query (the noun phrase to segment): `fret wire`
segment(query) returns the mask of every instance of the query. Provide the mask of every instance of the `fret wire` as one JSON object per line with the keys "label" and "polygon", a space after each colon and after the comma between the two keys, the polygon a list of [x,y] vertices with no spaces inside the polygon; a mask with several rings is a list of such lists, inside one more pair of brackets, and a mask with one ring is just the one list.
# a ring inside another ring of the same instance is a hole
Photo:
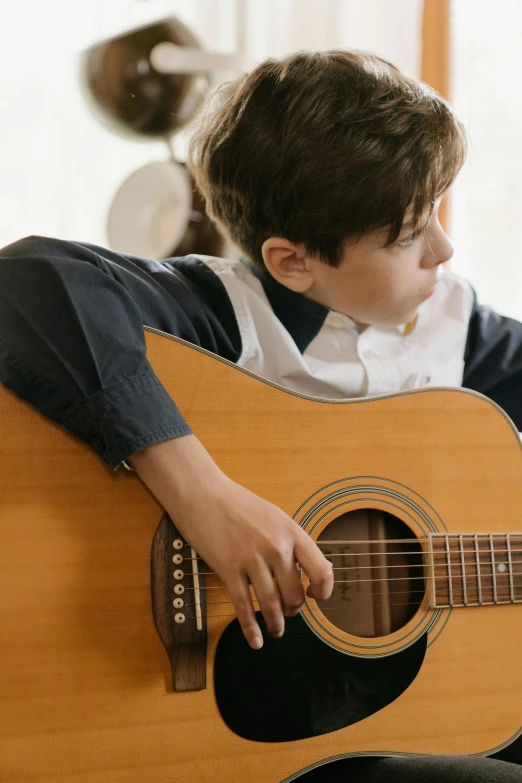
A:
{"label": "fret wire", "polygon": [[522,599],[516,599],[512,601],[508,598],[500,600],[495,604],[491,601],[486,601],[480,604],[476,601],[469,601],[467,605],[460,601],[456,601],[452,604],[442,599],[433,602],[432,604],[433,608],[441,608],[445,607],[452,608],[472,608],[478,606],[493,606],[500,605],[517,604],[522,602]]}
{"label": "fret wire", "polygon": [[[443,558],[440,563],[435,562],[435,567],[442,567],[447,568],[447,560],[446,553],[441,551],[434,551],[432,554],[436,556],[440,556]],[[476,556],[464,560],[466,565],[476,564]],[[452,565],[460,565],[460,552],[455,552],[458,559],[451,561]],[[481,560],[481,565],[491,566],[492,562],[491,560]],[[467,548],[464,552],[464,558],[467,553],[474,554],[473,550]],[[513,562],[513,565],[522,565],[522,559]],[[487,551],[486,549],[479,550],[480,552],[489,554],[489,547]],[[497,549],[497,556],[496,565],[500,564],[498,558],[499,553]],[[503,553],[507,556],[509,562],[508,552]],[[421,566],[417,563],[417,567]],[[393,565],[388,567],[394,567]]]}
{"label": "fret wire", "polygon": [[[501,551],[496,546],[495,551],[497,565],[499,555],[507,557],[508,553],[506,548]],[[452,561],[453,564],[458,564],[458,560],[460,556],[460,549],[450,549],[450,553],[455,555],[457,559]],[[432,554],[444,556],[444,563],[446,560],[446,549],[434,549]],[[474,548],[468,548],[464,547],[464,555],[469,554],[473,556],[475,552]],[[489,555],[489,546],[486,548],[479,548],[480,553],[485,553]],[[492,560],[481,560],[482,565],[485,563],[490,564]],[[415,552],[411,553],[404,553],[402,554],[420,555],[421,553]],[[522,557],[514,563],[522,565]],[[469,564],[472,560],[465,561]],[[511,550],[512,554],[513,550]]]}
{"label": "fret wire", "polygon": [[489,533],[489,541],[492,560],[491,563],[492,580],[493,594],[493,599],[494,603],[497,603],[497,588],[496,579],[495,564],[496,566],[495,560],[493,540],[493,535]]}
{"label": "fret wire", "polygon": [[433,540],[431,539],[429,543],[430,544],[429,549],[429,555],[431,563],[431,571],[432,589],[432,593],[435,604],[437,603],[436,587],[435,572],[434,553],[433,548]]}
{"label": "fret wire", "polygon": [[453,582],[451,570],[451,561],[449,551],[449,544],[448,535],[445,536],[446,546],[447,562],[448,574],[449,590],[449,594],[450,604],[453,605]]}
{"label": "fret wire", "polygon": [[478,590],[479,604],[483,604],[482,597],[482,586],[481,582],[480,561],[480,557],[478,543],[478,537],[476,533],[474,536],[476,558],[477,576]]}
{"label": "fret wire", "polygon": [[465,571],[465,563],[463,545],[463,535],[459,535],[460,548],[461,560],[462,580],[463,586],[463,592],[464,604],[467,605],[467,589]]}
{"label": "fret wire", "polygon": [[[459,594],[449,596],[445,598],[444,594],[440,595],[440,601],[437,597],[436,590],[434,592],[434,602],[436,606],[453,606],[484,605],[498,603],[516,603],[514,587],[512,591],[505,582],[499,587],[496,581],[496,571],[491,570],[494,575],[496,591],[494,601],[484,601],[482,593],[483,588],[482,583],[481,570],[481,566],[486,564],[481,558],[481,552],[489,552],[490,548],[494,559],[487,562],[492,564],[492,569],[498,564],[499,554],[497,548],[491,546],[491,540],[488,541],[488,550],[479,546],[478,536],[474,536],[475,542],[475,566],[477,569],[477,585],[475,589],[478,593],[478,604],[474,600],[470,601],[468,590],[471,586],[468,582],[468,578],[465,572],[465,565],[473,562],[465,557],[466,552],[472,553],[473,549],[463,547],[463,535],[459,533],[459,552],[454,551],[457,556],[460,556],[460,564],[462,571],[462,579],[456,577],[461,584],[461,586],[452,581],[453,591],[458,590],[462,596],[462,601],[459,600]],[[444,572],[438,575],[434,573],[434,580],[439,579],[446,581],[446,573],[448,569],[447,559],[448,549],[448,537],[444,535],[444,542],[446,545],[446,552],[442,551],[442,545],[437,553],[440,557],[440,562],[435,564],[434,568],[444,569]],[[510,585],[513,578],[513,571],[510,566],[510,574],[501,574],[510,578]],[[451,541],[449,544],[449,550],[451,553]],[[488,538],[492,534],[487,534]],[[504,553],[499,556],[503,557]],[[509,552],[505,553],[509,556]]]}
{"label": "fret wire", "polygon": [[510,538],[509,534],[506,534],[506,545],[508,557],[509,571],[509,580],[510,584],[511,600],[515,601],[514,594],[513,573],[511,553]]}
{"label": "fret wire", "polygon": [[[470,594],[468,592],[468,603],[464,604],[464,595],[459,595],[462,591],[458,589],[453,597],[453,602],[452,606],[485,606],[488,604],[494,605],[494,601],[482,601],[479,605],[478,595]],[[504,591],[501,591],[497,603],[517,603],[517,601],[522,599],[511,600],[508,588]],[[440,593],[438,597],[445,597],[444,593]],[[447,597],[444,603],[448,603]]]}
{"label": "fret wire", "polygon": [[[460,608],[458,607],[466,608],[464,604],[460,603],[450,604],[446,602],[442,603],[437,603],[433,604],[433,608]],[[475,603],[469,603],[468,608],[475,606],[496,606],[492,601],[486,601],[481,604]],[[512,602],[509,600],[503,601],[499,601],[497,605],[505,605],[513,603],[522,603],[522,599],[517,599]]]}

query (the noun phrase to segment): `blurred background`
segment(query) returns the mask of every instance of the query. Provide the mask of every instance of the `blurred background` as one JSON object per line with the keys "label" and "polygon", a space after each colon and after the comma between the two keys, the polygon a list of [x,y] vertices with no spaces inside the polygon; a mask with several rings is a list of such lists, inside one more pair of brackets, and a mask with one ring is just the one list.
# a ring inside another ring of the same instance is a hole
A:
{"label": "blurred background", "polygon": [[424,79],[450,99],[469,130],[472,146],[468,161],[444,207],[444,219],[456,247],[452,268],[471,279],[482,301],[509,315],[522,319],[522,240],[519,227],[522,208],[521,101],[518,88],[522,81],[522,2],[515,0],[397,0],[175,0],[15,0],[2,4],[0,39],[0,246],[27,234],[42,234],[91,242],[157,258],[186,253],[234,254],[205,218],[204,209],[184,169],[187,141],[186,126],[204,94],[270,56],[279,56],[298,49],[360,48],[382,55],[407,72]]}

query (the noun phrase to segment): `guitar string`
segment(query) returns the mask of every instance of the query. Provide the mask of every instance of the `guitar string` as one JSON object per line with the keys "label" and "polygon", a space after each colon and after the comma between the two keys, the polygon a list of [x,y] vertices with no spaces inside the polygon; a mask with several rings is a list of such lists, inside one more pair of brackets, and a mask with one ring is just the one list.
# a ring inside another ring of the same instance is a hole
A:
{"label": "guitar string", "polygon": [[[378,595],[408,595],[419,594],[426,595],[429,590],[405,590],[407,591],[372,592],[372,597]],[[514,603],[510,599],[510,592],[509,585],[505,585],[505,590],[502,590],[502,586],[497,586],[497,601],[493,603]],[[477,587],[468,587],[469,592],[467,604],[471,606],[480,605],[480,601],[474,601],[475,593],[477,598],[479,597],[479,592]],[[403,601],[396,603],[389,603],[388,606],[420,606],[422,602],[421,599],[407,602]],[[227,605],[233,606],[233,601],[205,601],[204,606]],[[257,598],[252,597],[253,605],[255,611],[261,611]],[[350,598],[351,602],[358,600],[365,600],[365,596],[352,595]],[[343,596],[332,595],[329,602],[343,600]],[[188,602],[184,602],[183,607],[195,607],[196,603]],[[490,591],[493,598],[493,587],[483,588],[484,593]],[[235,612],[233,615],[224,615],[212,613],[210,617],[227,616],[235,616]],[[464,602],[460,603],[456,600],[453,605],[460,606],[465,606]],[[455,588],[456,592],[461,592],[463,597],[463,587]],[[430,608],[434,608],[433,607],[430,601]],[[487,599],[490,596],[483,596]],[[506,600],[500,600],[504,597]],[[522,599],[515,599],[515,601]]]}
{"label": "guitar string", "polygon": [[[400,577],[352,580],[334,580],[332,584],[349,584],[356,585],[365,582],[375,583],[376,582],[415,581],[419,580],[428,581],[432,579],[432,577],[419,576],[421,577],[410,577],[402,578]],[[481,589],[493,589],[484,584],[484,578],[488,578],[492,582],[502,578],[509,578],[508,572],[501,572],[503,573],[488,574],[481,575]],[[184,586],[184,590],[219,590],[226,589],[224,583],[218,586],[208,585],[204,587],[196,588]],[[442,575],[434,575],[435,581],[448,581],[448,574]],[[477,580],[477,575],[468,575],[466,581],[466,586],[468,589],[468,580]],[[452,583],[454,579],[462,581],[462,574],[452,574]],[[511,576],[522,576],[522,571],[518,572],[514,572]],[[458,584],[451,584],[454,590],[459,589]],[[309,582],[304,585],[308,588]],[[518,585],[514,586],[518,589]]]}
{"label": "guitar string", "polygon": [[[421,607],[422,601],[416,600],[414,601],[402,601],[397,603],[393,602],[387,603],[387,606],[406,607],[412,606]],[[411,595],[414,593],[420,593],[425,595],[427,591],[393,591],[389,594],[385,593],[372,593],[372,597],[375,595],[396,595],[404,593]],[[205,608],[210,606],[223,605],[233,605],[231,601],[209,601],[204,604]],[[452,605],[462,607],[467,606],[477,606],[481,605],[479,601],[469,600],[466,605],[455,600]],[[495,603],[500,604],[514,603],[508,597],[510,592],[506,590],[504,597],[507,600],[502,600],[502,594]],[[229,614],[215,613],[212,611],[209,617],[236,616],[236,613]],[[254,611],[261,611],[258,600],[253,600],[253,605]],[[196,603],[187,602],[180,608],[191,608],[196,606]],[[354,596],[351,600],[363,600],[363,596]],[[429,608],[435,608],[432,603],[430,601]],[[475,597],[471,596],[472,600]],[[492,603],[487,601],[485,603]]]}
{"label": "guitar string", "polygon": [[[388,555],[405,554],[440,554],[445,556],[449,553],[459,555],[462,553],[475,553],[477,550],[473,545],[468,548],[464,547],[458,547],[449,548],[432,550],[428,549],[415,552],[408,550],[403,550],[396,552],[363,551],[334,553],[328,553],[327,556],[332,557],[337,557],[364,554],[384,554]],[[500,547],[494,545],[494,552],[496,553],[502,550],[513,553],[522,553],[522,549],[518,549],[506,546]],[[488,542],[478,542],[487,544],[486,546],[478,547],[479,552],[484,552],[491,553],[491,548]],[[410,544],[415,544],[416,540],[410,540]]]}
{"label": "guitar string", "polygon": [[[464,559],[463,563],[461,559],[449,562],[450,569],[448,573],[448,564],[447,559],[439,563],[435,562],[431,563],[420,562],[401,565],[366,565],[344,566],[333,566],[332,571],[339,570],[343,571],[369,569],[387,570],[393,568],[403,568],[426,569],[429,573],[419,577],[404,577],[388,578],[383,581],[393,581],[397,578],[406,578],[411,579],[426,578],[447,579],[450,574],[452,578],[459,579],[463,577],[467,579],[474,579],[478,578],[478,573],[466,573],[466,566],[470,566],[477,571],[477,559]],[[504,571],[497,571],[490,568],[491,574],[484,573],[481,577],[497,578],[522,575],[522,571],[516,571],[508,569]],[[506,565],[501,559],[493,560],[479,559],[479,567]],[[218,576],[217,572],[198,570],[198,576]],[[522,565],[522,560],[514,560],[511,566]],[[369,580],[352,580],[351,584],[363,581],[378,581],[371,579]],[[436,569],[441,569],[443,573],[436,573]],[[334,583],[341,581],[334,579]]]}
{"label": "guitar string", "polygon": [[[404,590],[402,591],[395,591],[383,592],[379,591],[371,593],[371,597],[378,595],[390,596],[391,595],[407,595],[420,594],[425,595],[428,590]],[[234,602],[227,600],[225,601],[206,601],[204,605],[209,606],[221,605],[223,604],[230,605]],[[414,601],[410,602],[402,602],[392,605],[399,606],[420,605],[421,601]],[[354,596],[350,596],[350,600],[362,600],[367,597],[356,595]],[[187,601],[188,602],[184,602],[184,606],[196,606],[196,603],[192,603]],[[342,597],[333,595],[328,601],[337,600]],[[253,598],[253,604],[259,603],[257,598]]]}
{"label": "guitar string", "polygon": [[[230,617],[237,618],[237,614],[233,612],[229,613],[214,613],[207,615],[207,619],[219,618],[226,617]],[[428,608],[450,608],[449,604],[446,604],[442,606],[431,606]],[[505,605],[513,602],[507,601],[497,601],[497,605]],[[453,604],[452,606],[455,608],[460,608],[466,606],[463,604]],[[389,606],[401,606],[412,605],[414,604],[389,604]],[[477,603],[475,604],[469,604],[470,607],[479,606],[482,604]],[[346,629],[345,633],[350,633],[350,631]],[[365,638],[374,638],[372,637],[362,637]],[[256,611],[260,611],[258,608]]]}
{"label": "guitar string", "polygon": [[[236,618],[237,616],[236,612],[226,613],[213,613],[207,615],[207,619],[226,617],[232,617]],[[410,603],[388,604],[388,606],[407,606],[420,605],[413,602]],[[436,605],[434,606],[430,604],[428,608],[450,608],[449,604],[445,604],[441,606]],[[497,604],[501,605],[505,605],[513,602],[509,601],[497,601]],[[455,608],[464,608],[465,604],[454,604],[451,605]],[[472,607],[482,605],[478,603],[468,603],[468,606]],[[255,611],[261,611],[261,610],[255,607]],[[346,629],[347,634],[351,632]],[[285,619],[291,619],[290,617]]]}
{"label": "guitar string", "polygon": [[[411,595],[415,593],[418,594],[425,594],[427,590],[400,590],[398,591],[372,592],[372,597],[376,595]],[[210,606],[221,604],[230,604],[233,602],[229,600],[223,601],[207,601],[205,605]],[[195,603],[185,602],[185,606],[195,606]],[[357,595],[352,598],[359,599],[364,597],[358,596]],[[254,597],[253,601],[258,603],[258,599]],[[337,598],[340,596],[333,596],[330,598]]]}
{"label": "guitar string", "polygon": [[[428,568],[433,571],[438,568],[445,572],[441,574],[435,573],[427,576],[413,577],[405,577],[409,580],[433,579],[437,582],[447,582],[451,578],[452,588],[458,592],[464,593],[464,588],[461,583],[464,578],[466,582],[466,589],[471,591],[472,597],[475,590],[478,596],[478,587],[473,584],[478,577],[477,562],[476,556],[477,548],[462,548],[461,544],[469,542],[453,539],[444,539],[438,541],[430,537],[427,541],[431,544],[444,543],[450,543],[449,549],[444,550],[415,552],[407,551],[399,553],[388,552],[380,553],[371,552],[363,553],[359,552],[339,553],[340,556],[355,556],[383,554],[387,557],[405,553],[411,557],[423,558],[430,555],[434,558],[438,555],[446,559],[442,563],[433,562],[433,567],[430,563]],[[507,584],[497,584],[503,575],[506,580],[512,577],[522,575],[522,572],[511,572],[496,572],[489,574],[484,574],[481,580],[481,590],[493,592],[495,585],[502,598],[504,586],[506,597],[511,595],[511,586]],[[490,554],[490,547],[482,549],[478,546],[479,566],[498,565],[503,555],[508,557],[522,550],[508,548],[504,545],[502,553],[497,547],[492,554],[498,556],[496,561],[482,559],[481,554]],[[419,539],[385,539],[379,542],[375,540],[369,541],[342,541],[319,542],[324,544],[365,543],[375,544],[380,543],[400,543],[415,544]],[[334,584],[357,584],[361,582],[372,582],[382,581],[386,582],[397,581],[404,581],[404,577],[392,578],[369,579],[359,580],[334,580]],[[361,568],[370,569],[379,568],[408,567],[406,566],[379,565],[375,566],[356,566],[334,567],[333,570],[349,570]],[[464,574],[465,565],[472,565],[477,570],[477,574]],[[487,541],[491,541],[491,536],[506,538],[506,534],[476,534],[487,536]],[[410,566],[416,568],[426,568],[426,563],[415,563]],[[215,572],[201,571],[200,576],[207,576],[216,575]],[[225,589],[224,586],[209,586],[202,589]],[[197,557],[183,558],[183,560],[191,561],[195,559],[204,562],[198,555]],[[452,573],[451,568],[452,564],[459,568],[460,573]],[[460,545],[458,549],[451,549],[451,543],[455,543]],[[491,583],[491,587],[483,583],[485,576]],[[329,600],[340,600],[343,596],[334,596]],[[209,602],[210,606],[214,603],[227,603],[232,604],[232,602]],[[362,596],[351,596],[352,600],[358,598],[362,600]],[[457,560],[451,561],[452,554],[457,556]],[[466,554],[472,554],[472,559],[466,559]],[[519,564],[521,560],[516,560],[514,564]],[[186,590],[196,590],[187,586]],[[397,605],[410,605],[405,602]],[[448,555],[450,559],[448,574]],[[335,552],[328,555],[335,556]],[[424,591],[410,591],[424,593]],[[461,562],[464,555],[464,563]],[[375,595],[385,593],[373,593]],[[455,578],[457,583],[453,584]],[[520,588],[516,584],[516,589]]]}
{"label": "guitar string", "polygon": [[[480,542],[485,543],[489,542],[490,536],[494,539],[499,538],[505,539],[508,535],[511,538],[520,538],[522,544],[522,533],[502,533],[452,534],[439,533],[426,537],[413,537],[402,539],[384,539],[362,540],[326,540],[318,539],[313,541],[319,546],[336,545],[357,544],[374,544],[404,543],[406,544],[427,543],[444,544],[447,538],[451,547],[451,543],[460,544],[460,535],[463,539],[462,544],[473,544],[475,534],[479,540],[482,536],[487,538],[487,542]],[[512,549],[512,551],[522,551],[522,549],[516,550]]]}
{"label": "guitar string", "polygon": [[[423,562],[411,562],[406,564],[390,565],[366,565],[344,566],[333,566],[331,570],[345,570],[406,568],[432,568],[431,564],[427,564]],[[459,567],[462,572],[462,564],[477,567],[477,562],[476,558],[468,559],[463,560],[460,558],[450,562],[450,565]],[[479,558],[479,566],[488,566],[504,564],[501,559],[493,560],[487,560]],[[433,568],[440,568],[448,570],[448,565],[446,557],[441,563],[433,562]],[[200,570],[197,572],[201,576],[217,576],[216,572]],[[402,553],[400,554],[408,554],[411,556],[426,556],[426,553]],[[522,565],[522,559],[511,562],[514,565]],[[508,574],[508,570],[504,572],[498,572],[499,575]],[[397,553],[383,553],[386,557],[390,554],[399,554]],[[190,561],[194,558],[186,558],[185,561]],[[436,555],[441,553],[431,553]]]}
{"label": "guitar string", "polygon": [[[497,583],[497,600],[493,601],[494,593],[493,583],[489,586],[482,583],[481,587],[485,601],[473,600],[481,596],[477,585],[467,583],[467,605],[476,606],[486,603],[497,603],[504,604],[517,602],[522,599],[511,600],[511,586],[508,582],[503,585]],[[390,591],[384,592],[380,591],[372,592],[372,597],[378,595],[387,595],[385,596],[404,594],[410,595],[417,594],[427,595],[429,588],[422,590]],[[390,603],[389,606],[420,606],[422,601],[417,600],[408,602]],[[203,606],[212,606],[219,604],[233,605],[233,601],[205,601]],[[464,599],[464,590],[461,583],[453,586],[457,599],[460,593]],[[331,603],[345,600],[344,596],[334,594],[328,599]],[[251,595],[255,611],[261,611],[260,607],[255,605],[260,603],[255,595]],[[365,596],[351,595],[349,601],[364,600]],[[224,585],[219,587],[200,588],[200,590],[212,589],[225,590]],[[463,599],[459,604],[458,600],[453,602],[453,606],[466,606]],[[444,589],[448,593],[448,588],[444,586],[441,592],[440,599],[444,597]],[[235,614],[217,615],[213,613],[211,616],[236,616]],[[184,602],[184,606],[195,606],[195,603]],[[196,588],[185,587],[184,590],[191,592]],[[519,589],[519,585],[514,585],[512,589]],[[430,601],[429,608],[434,608]],[[364,581],[378,581],[376,580],[360,580]],[[447,575],[443,581],[447,582]],[[486,600],[491,597],[491,601]],[[336,584],[341,583],[337,580]]]}
{"label": "guitar string", "polygon": [[[476,555],[477,549],[473,548],[450,549],[425,550],[419,551],[402,550],[397,552],[381,551],[361,551],[337,553],[326,553],[325,558],[336,557],[373,556],[383,555],[387,557],[400,555],[419,556],[428,555],[435,556],[439,555],[445,558],[452,555],[459,557],[463,554],[467,554]],[[522,553],[522,549],[515,549],[511,547],[495,548],[493,554],[503,555]],[[479,554],[491,554],[491,548],[488,546],[478,549]],[[183,560],[189,561],[193,559],[205,562],[201,556],[196,556],[196,558],[190,557],[183,557]],[[487,562],[480,559],[480,564]],[[522,562],[521,560],[515,562]]]}
{"label": "guitar string", "polygon": [[355,540],[325,540],[319,539],[314,542],[319,545],[333,545],[356,544],[367,543],[371,544],[382,543],[408,543],[425,542],[444,543],[447,537],[450,543],[458,543],[461,534],[464,540],[466,536],[473,537],[473,539],[476,534],[478,538],[486,536],[489,540],[489,536],[496,537],[506,538],[506,536],[522,538],[522,533],[463,533],[462,534],[454,533],[435,533],[431,536],[418,538],[394,539]]}
{"label": "guitar string", "polygon": [[[410,567],[413,568],[425,568],[425,563],[414,563],[416,564],[398,565],[387,565],[381,566],[377,565],[367,566],[334,566],[332,570],[348,570],[359,569],[402,568]],[[216,572],[206,571],[198,571],[199,576],[217,576]],[[481,565],[486,563],[485,561],[481,561]],[[438,563],[434,565],[438,568]],[[441,562],[440,567],[444,566]],[[186,574],[189,576],[192,574]],[[521,565],[522,561],[520,561]]]}

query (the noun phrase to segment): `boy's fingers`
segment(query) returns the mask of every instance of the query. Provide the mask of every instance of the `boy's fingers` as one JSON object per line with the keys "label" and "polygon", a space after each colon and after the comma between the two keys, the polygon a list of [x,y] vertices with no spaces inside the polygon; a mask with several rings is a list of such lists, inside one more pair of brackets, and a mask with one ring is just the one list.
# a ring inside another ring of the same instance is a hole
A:
{"label": "boy's fingers", "polygon": [[300,531],[301,535],[297,538],[295,551],[296,557],[300,565],[310,580],[310,584],[306,592],[310,596],[318,600],[324,600],[330,597],[333,589],[333,570],[332,563],[326,559],[318,547],[304,531]]}
{"label": "boy's fingers", "polygon": [[298,613],[304,602],[305,596],[300,574],[298,570],[295,562],[293,558],[290,562],[274,569],[274,575],[281,597],[285,616],[290,617]]}
{"label": "boy's fingers", "polygon": [[283,636],[285,625],[281,596],[272,574],[267,566],[263,563],[249,574],[249,577],[266,624],[268,633],[272,636],[276,637]]}
{"label": "boy's fingers", "polygon": [[257,621],[249,588],[246,578],[233,585],[229,584],[227,588],[236,612],[237,617],[242,629],[242,631],[249,645],[254,649],[260,649],[263,645],[263,639],[261,630]]}

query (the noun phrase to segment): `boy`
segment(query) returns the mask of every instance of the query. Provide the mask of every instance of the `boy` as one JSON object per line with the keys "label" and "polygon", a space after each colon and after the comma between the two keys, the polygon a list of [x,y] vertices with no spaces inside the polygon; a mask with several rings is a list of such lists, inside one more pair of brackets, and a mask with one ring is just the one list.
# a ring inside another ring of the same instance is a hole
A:
{"label": "boy", "polygon": [[[356,397],[430,385],[467,386],[487,394],[503,406],[522,430],[522,411],[518,393],[522,376],[522,325],[477,306],[470,286],[441,267],[452,255],[452,247],[437,218],[440,199],[460,170],[467,149],[464,129],[448,105],[429,88],[405,76],[383,60],[359,52],[299,53],[280,61],[268,61],[224,92],[222,103],[209,108],[191,142],[191,166],[210,213],[247,256],[241,263],[211,258],[180,258],[158,263],[83,244],[31,237],[2,250],[0,261],[0,381],[94,448],[111,469],[129,462],[211,568],[225,581],[247,641],[255,650],[263,643],[248,591],[252,583],[270,634],[279,638],[284,631],[284,617],[298,613],[304,597],[295,563],[299,562],[311,580],[310,592],[321,600],[332,592],[332,567],[311,541],[285,513],[226,478],[208,455],[154,375],[144,353],[142,323],[182,337],[293,390],[327,398]],[[302,780],[459,780],[522,780],[520,768],[490,759],[351,760],[313,772]]]}

